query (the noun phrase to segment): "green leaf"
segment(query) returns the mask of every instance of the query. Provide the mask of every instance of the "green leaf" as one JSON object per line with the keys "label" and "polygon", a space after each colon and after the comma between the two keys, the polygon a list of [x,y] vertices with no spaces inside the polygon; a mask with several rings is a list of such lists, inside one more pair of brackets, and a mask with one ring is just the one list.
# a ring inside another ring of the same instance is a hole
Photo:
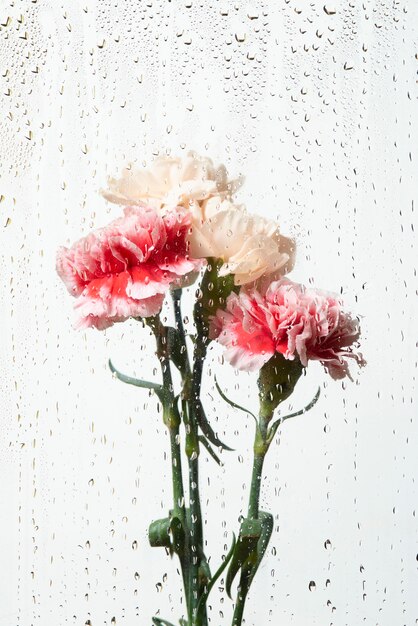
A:
{"label": "green leaf", "polygon": [[313,399],[302,409],[298,411],[292,413],[285,416],[279,417],[271,426],[268,433],[268,439],[269,445],[273,439],[279,426],[286,420],[303,414],[310,410],[316,403],[320,396],[320,389],[319,387]]}
{"label": "green leaf", "polygon": [[219,385],[215,375],[215,384],[216,388],[222,399],[226,402],[232,407],[240,410],[248,414],[254,418],[257,422],[257,419],[255,415],[249,410],[239,405],[228,398],[222,390]]}
{"label": "green leaf", "polygon": [[169,622],[166,620],[155,617],[152,618],[153,624],[155,626],[175,626],[170,622]]}
{"label": "green leaf", "polygon": [[318,386],[318,389],[313,399],[302,409],[296,412],[290,414],[281,419],[283,422],[286,418],[287,419],[301,415],[310,410],[315,405],[318,400],[320,396],[320,389]]}
{"label": "green leaf", "polygon": [[246,562],[249,557],[256,552],[257,545],[262,533],[262,523],[260,519],[252,519],[244,518],[241,523],[240,531],[237,543],[236,544],[228,571],[226,581],[226,590],[229,597],[231,598],[231,587],[236,575]]}
{"label": "green leaf", "polygon": [[115,367],[109,358],[109,367],[111,371],[118,379],[127,384],[130,384],[142,388],[150,389],[154,391],[160,400],[162,401],[164,390],[162,385],[155,383],[139,379],[134,378],[121,373]]}
{"label": "green leaf", "polygon": [[171,548],[170,527],[171,529],[171,518],[165,518],[163,519],[155,520],[150,524],[148,532],[148,536],[151,547],[162,547]]}
{"label": "green leaf", "polygon": [[194,404],[194,408],[196,413],[196,417],[200,428],[207,439],[214,445],[222,448],[228,451],[233,451],[233,449],[228,446],[221,441],[215,433],[208,421],[200,399],[197,399]]}
{"label": "green leaf", "polygon": [[170,552],[171,556],[173,553],[179,554],[183,553],[185,537],[183,526],[179,518],[173,517],[170,529],[171,533],[172,541],[172,546]]}
{"label": "green leaf", "polygon": [[267,549],[272,534],[274,523],[274,519],[271,513],[260,511],[259,518],[261,521],[262,528],[260,537],[258,541],[257,548],[257,554],[256,561],[252,568],[249,576],[248,587],[249,588],[263,558]]}
{"label": "green leaf", "polygon": [[197,608],[197,618],[201,617],[209,595],[212,589],[216,582],[224,571],[228,565],[233,555],[236,543],[236,538],[234,533],[231,547],[224,560],[221,565],[211,578],[211,579],[205,591],[201,596]]}
{"label": "green leaf", "polygon": [[226,588],[229,597],[231,597],[231,586],[234,579],[239,570],[241,570],[240,582],[239,585],[241,594],[246,595],[267,549],[273,529],[274,521],[273,516],[269,513],[260,510],[258,519],[254,520],[248,519],[244,519],[241,524],[240,535],[237,543],[228,573]]}
{"label": "green leaf", "polygon": [[201,436],[198,437],[199,442],[203,445],[209,454],[215,461],[218,465],[223,466],[223,463],[216,454],[215,452],[208,441],[207,441],[205,437],[201,435]]}
{"label": "green leaf", "polygon": [[179,554],[183,551],[184,543],[184,531],[180,519],[175,516],[172,516],[167,518],[156,520],[150,524],[148,534],[149,542],[152,547],[164,547],[169,549],[171,555],[174,553]]}

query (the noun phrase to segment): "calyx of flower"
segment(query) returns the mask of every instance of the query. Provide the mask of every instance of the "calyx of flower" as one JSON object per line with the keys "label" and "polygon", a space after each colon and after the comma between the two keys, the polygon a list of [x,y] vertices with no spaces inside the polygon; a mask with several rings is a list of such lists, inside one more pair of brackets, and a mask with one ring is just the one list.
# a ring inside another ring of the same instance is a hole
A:
{"label": "calyx of flower", "polygon": [[287,360],[281,353],[276,353],[260,369],[258,381],[260,405],[260,417],[264,420],[269,421],[278,405],[289,397],[293,391],[304,369],[299,359]]}

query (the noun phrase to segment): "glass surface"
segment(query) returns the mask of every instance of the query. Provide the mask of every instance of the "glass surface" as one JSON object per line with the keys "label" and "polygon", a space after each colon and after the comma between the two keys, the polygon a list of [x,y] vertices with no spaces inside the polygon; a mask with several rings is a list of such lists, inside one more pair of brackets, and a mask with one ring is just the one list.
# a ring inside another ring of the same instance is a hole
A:
{"label": "glass surface", "polygon": [[[1,401],[0,626],[146,624],[158,613],[175,622],[181,614],[180,583],[176,561],[147,545],[148,522],[164,515],[170,498],[168,440],[155,397],[112,379],[106,362],[110,356],[123,372],[158,378],[150,334],[133,320],[104,331],[74,331],[72,305],[55,271],[56,250],[117,216],[119,208],[106,203],[98,192],[126,163],[149,164],[157,154],[182,154],[191,148],[227,165],[230,176],[245,175],[246,181],[237,197],[253,211],[279,221],[283,232],[296,236],[299,262],[291,277],[343,294],[348,307],[362,315],[362,348],[368,366],[344,384],[328,380],[319,365],[311,368],[304,384],[287,405],[297,409],[307,403],[320,385],[322,397],[311,412],[286,424],[266,464],[262,499],[276,515],[272,542],[250,594],[246,625],[410,626],[418,622],[417,577],[416,267],[415,232],[417,118],[416,91],[418,5],[414,2],[371,1],[357,2],[286,0],[278,2],[150,1],[138,2],[19,0],[0,3],[1,111]],[[205,532],[211,553],[217,562],[230,546],[230,534],[247,504],[253,425],[250,418],[225,405],[214,389],[215,373],[230,397],[254,410],[257,401],[255,375],[234,372],[216,346],[210,352],[204,393],[217,432],[235,448],[221,469],[206,457],[202,465],[203,505],[210,523]],[[212,625],[230,624],[231,607],[218,583],[210,600]]]}

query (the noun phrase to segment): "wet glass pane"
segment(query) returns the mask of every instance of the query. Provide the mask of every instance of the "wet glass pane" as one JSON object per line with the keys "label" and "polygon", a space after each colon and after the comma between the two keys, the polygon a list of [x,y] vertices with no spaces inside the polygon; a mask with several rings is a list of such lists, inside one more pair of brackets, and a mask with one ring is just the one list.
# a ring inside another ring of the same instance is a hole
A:
{"label": "wet glass pane", "polygon": [[[415,230],[417,117],[416,94],[418,8],[414,2],[376,0],[329,2],[294,0],[240,2],[209,0],[97,1],[5,0],[0,5],[1,235],[1,441],[0,626],[150,624],[154,615],[176,624],[186,612],[178,559],[148,545],[149,522],[166,517],[172,504],[170,441],[157,393],[122,383],[109,370],[108,359],[126,375],[161,383],[161,374],[151,329],[132,319],[103,330],[74,327],[73,302],[55,271],[56,251],[119,217],[122,207],[102,197],[110,178],[150,167],[158,156],[185,157],[190,150],[226,166],[229,180],[245,178],[234,199],[250,212],[280,224],[280,232],[296,241],[296,262],[289,279],[336,293],[360,321],[364,368],[352,367],[352,379],[332,380],[319,363],[313,363],[276,415],[299,411],[321,392],[313,409],[281,424],[264,465],[260,507],[273,515],[272,538],[248,595],[244,625],[410,626],[418,622],[417,577],[416,267]],[[206,358],[201,396],[213,430],[234,451],[220,450],[221,466],[200,446],[200,482],[205,548],[213,572],[222,563],[249,503],[254,418],[228,404],[217,391],[256,414],[258,410],[257,374],[231,368],[219,343],[212,342]],[[231,625],[233,602],[226,596],[224,572],[214,585],[208,603],[209,625]],[[185,333],[194,333],[192,307],[198,285],[194,283],[183,295]],[[165,299],[161,316],[164,323],[174,325],[170,298]],[[173,382],[180,390],[180,375],[176,369]]]}

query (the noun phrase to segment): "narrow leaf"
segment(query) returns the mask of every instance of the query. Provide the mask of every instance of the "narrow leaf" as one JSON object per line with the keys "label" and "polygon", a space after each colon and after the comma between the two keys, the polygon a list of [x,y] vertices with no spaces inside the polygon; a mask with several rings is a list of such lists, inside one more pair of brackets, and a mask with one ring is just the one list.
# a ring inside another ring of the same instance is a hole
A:
{"label": "narrow leaf", "polygon": [[249,579],[248,586],[250,586],[255,575],[264,556],[268,546],[272,533],[274,524],[274,520],[272,514],[264,511],[260,511],[259,516],[260,521],[261,519],[261,526],[262,528],[260,537],[258,541],[257,548],[257,557],[255,565],[252,567]]}
{"label": "narrow leaf", "polygon": [[272,424],[272,425],[269,430],[267,439],[269,444],[272,442],[280,425],[281,425],[283,421],[281,418]]}
{"label": "narrow leaf", "polygon": [[280,419],[283,421],[287,419],[301,415],[305,413],[311,409],[315,405],[318,400],[320,396],[320,389],[318,386],[318,389],[315,395],[311,401],[302,409],[296,412],[290,414]]}
{"label": "narrow leaf", "polygon": [[228,451],[233,451],[233,449],[228,446],[221,441],[217,436],[208,421],[200,399],[198,399],[195,404],[195,408],[197,420],[200,427],[203,433],[208,440],[214,445],[222,448]]}
{"label": "narrow leaf", "polygon": [[205,592],[201,596],[197,608],[197,618],[201,617],[209,595],[212,589],[216,582],[224,571],[228,565],[233,555],[236,543],[236,538],[234,533],[231,547],[225,558],[223,562],[216,572],[215,572],[210,581]]}
{"label": "narrow leaf", "polygon": [[215,460],[218,465],[223,466],[223,463],[217,455],[210,444],[204,436],[199,436],[198,438],[200,442],[205,448],[211,457]]}
{"label": "narrow leaf", "polygon": [[152,618],[153,624],[155,626],[175,626],[170,622],[169,622],[166,620],[155,617]]}
{"label": "narrow leaf", "polygon": [[121,373],[114,366],[111,360],[109,358],[109,367],[111,371],[118,379],[127,384],[130,384],[142,388],[150,389],[155,391],[160,400],[162,399],[163,389],[162,385],[155,383],[139,379],[134,378]]}
{"label": "narrow leaf", "polygon": [[242,521],[239,535],[228,571],[226,581],[226,590],[229,597],[231,598],[231,587],[236,575],[246,562],[247,560],[256,550],[258,542],[262,533],[262,523],[260,519],[247,519],[247,518]]}
{"label": "narrow leaf", "polygon": [[270,540],[274,523],[273,516],[269,513],[260,511],[258,518],[261,524],[261,532],[255,549],[251,552],[246,560],[241,567],[241,572],[239,586],[239,593],[242,597],[246,597],[256,573],[263,558]]}
{"label": "narrow leaf", "polygon": [[257,419],[255,415],[249,410],[239,405],[227,397],[220,387],[215,376],[215,385],[218,392],[223,400],[227,403],[234,408],[238,409],[248,414],[254,418],[257,422]]}
{"label": "narrow leaf", "polygon": [[316,403],[318,401],[320,394],[320,389],[319,387],[313,399],[302,409],[293,413],[278,418],[271,426],[269,430],[268,437],[268,441],[270,442],[273,440],[279,426],[286,420],[303,414],[310,410]]}

